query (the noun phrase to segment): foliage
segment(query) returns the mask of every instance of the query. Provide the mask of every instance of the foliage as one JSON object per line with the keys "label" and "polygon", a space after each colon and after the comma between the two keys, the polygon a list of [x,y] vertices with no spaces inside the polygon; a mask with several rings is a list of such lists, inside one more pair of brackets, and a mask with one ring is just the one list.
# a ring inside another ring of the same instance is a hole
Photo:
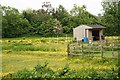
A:
{"label": "foliage", "polygon": [[76,20],[74,21],[78,23],[76,23],[77,25],[84,24],[97,24],[97,17],[91,14],[86,10],[86,6],[84,5],[81,7],[76,5],[75,4],[73,8],[70,12],[71,16],[75,16],[72,18]]}
{"label": "foliage", "polygon": [[[102,79],[100,80],[112,78],[112,80],[118,78],[118,74],[117,76],[119,66],[118,61],[117,59],[95,57],[93,58],[85,57],[83,58],[79,56],[77,57],[67,57],[67,51],[66,53],[68,41],[72,41],[72,37],[67,37],[69,38],[64,37],[60,37],[58,38],[58,43],[56,43],[56,41],[57,39],[52,37],[47,38],[39,37],[40,36],[34,37],[36,36],[33,37],[10,38],[3,38],[0,42],[2,41],[3,45],[2,46],[3,50],[1,51],[3,52],[2,57],[2,62],[3,60],[2,67],[2,72],[4,77],[3,80],[10,78],[9,80],[15,79],[18,80],[18,78],[22,79],[25,78],[24,80],[29,79],[27,80],[33,79],[33,80],[37,78],[43,79],[45,78],[49,79],[53,78],[70,78],[89,79]],[[46,61],[49,63],[44,63]],[[29,47],[27,46],[31,46],[31,48]],[[107,38],[110,39],[110,37]]]}
{"label": "foliage", "polygon": [[119,31],[120,29],[119,25],[120,27],[120,2],[103,2],[102,4],[104,12],[103,16],[101,16],[101,21],[102,25],[104,25],[106,27],[105,32],[106,32],[105,35],[110,35],[108,36],[113,35],[120,35],[120,31]]}
{"label": "foliage", "polygon": [[[39,34],[46,29],[48,29],[48,27],[44,26],[40,26],[47,21],[47,20],[52,19],[52,18],[53,17],[48,14],[47,13],[44,9],[33,10],[31,9],[26,9],[28,10],[24,10],[23,13],[24,18],[26,18],[29,22],[33,28],[32,27],[31,34]],[[49,25],[49,24],[48,23],[48,25]]]}
{"label": "foliage", "polygon": [[63,34],[72,34],[73,31],[72,31],[74,27],[76,27],[82,24],[96,24],[98,23],[97,19],[98,21],[97,17],[91,14],[87,11],[85,6],[83,5],[82,7],[75,5],[74,6],[72,10],[70,12],[65,9],[62,5],[59,5],[59,7],[55,9],[56,8],[53,8],[51,4],[47,2],[44,2],[41,9],[35,10],[30,9],[24,10],[23,10],[22,14],[16,9],[14,8],[2,6],[3,12],[3,17],[2,15],[3,22],[2,20],[3,30],[2,28],[3,32],[2,33],[3,37],[18,37],[25,34],[36,34],[42,36],[46,36],[61,35],[66,36]]}
{"label": "foliage", "polygon": [[60,22],[56,19],[50,19],[45,22],[42,22],[41,26],[40,24],[38,31],[39,29],[39,34],[43,35],[44,36],[51,36],[49,35],[53,36],[51,35],[57,35],[61,34],[62,30],[62,28]]}
{"label": "foliage", "polygon": [[104,80],[103,79],[107,80],[105,79],[112,79],[110,80],[118,79],[118,77],[117,73],[118,69],[115,69],[113,68],[109,70],[110,69],[106,70],[97,70],[93,68],[90,69],[80,70],[77,71],[69,69],[68,65],[66,68],[66,66],[62,69],[60,71],[56,71],[56,72],[51,69],[48,67],[47,68],[48,63],[43,64],[45,65],[40,65],[40,64],[35,67],[34,68],[34,69],[30,71],[31,70],[24,69],[20,71],[16,72],[18,73],[10,74],[6,75],[8,76],[3,76],[2,80],[9,79],[13,80],[22,79],[26,79],[24,80],[29,79],[40,79],[40,78],[44,79],[44,78],[46,79],[51,78],[49,79],[56,78],[72,78],[87,79],[91,79],[93,80],[100,79]]}
{"label": "foliage", "polygon": [[2,26],[3,24],[2,31],[2,36],[5,37],[18,37],[25,34],[36,34],[42,36],[47,36],[60,35],[65,36],[65,34],[72,34],[74,28],[82,24],[98,24],[102,25],[106,27],[105,31],[105,35],[119,35],[120,33],[119,28],[120,30],[120,19],[119,21],[120,16],[120,12],[119,10],[120,6],[120,2],[103,2],[102,4],[104,13],[102,14],[98,14],[98,16],[93,15],[86,10],[86,6],[85,5],[81,6],[74,5],[72,9],[69,11],[68,11],[61,5],[58,6],[58,8],[53,8],[50,2],[44,2],[41,9],[36,10],[28,9],[27,10],[23,10],[22,14],[16,9],[14,8],[2,6],[0,5],[2,8],[2,14],[3,12],[2,21]]}
{"label": "foliage", "polygon": [[19,12],[17,9],[9,7],[2,6],[3,17],[1,18],[3,19],[2,24],[2,36],[5,37],[17,37],[26,33],[28,33],[31,28],[31,27],[27,19],[23,18],[23,17]]}

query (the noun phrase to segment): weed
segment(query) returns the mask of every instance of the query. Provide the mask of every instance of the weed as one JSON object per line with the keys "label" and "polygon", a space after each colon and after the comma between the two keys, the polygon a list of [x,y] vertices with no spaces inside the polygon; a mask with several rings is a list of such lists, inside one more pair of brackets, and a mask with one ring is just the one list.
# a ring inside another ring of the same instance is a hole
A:
{"label": "weed", "polygon": [[[5,75],[4,77],[8,78],[12,78],[10,80],[14,79],[15,80],[16,76],[18,78],[26,78],[23,80],[31,80],[35,78],[39,80],[39,78],[74,78],[87,79],[91,79],[95,80],[96,79],[100,79],[102,80],[111,78],[113,79],[119,77],[117,76],[118,68],[118,61],[115,59],[93,58],[85,57],[83,58],[79,56],[66,58],[67,56],[67,43],[71,41],[73,39],[65,41],[67,40],[66,39],[65,37],[60,37],[58,40],[58,44],[54,42],[58,39],[55,38],[47,38],[33,37],[29,38],[25,37],[25,39],[17,38],[7,39],[3,39],[3,46],[2,44],[3,52],[2,56],[3,66],[2,64],[3,73],[7,73]],[[43,64],[44,60],[46,60],[50,63],[48,64],[40,65],[42,64]],[[69,63],[70,66],[63,66],[67,63]],[[85,48],[87,51],[87,43],[85,43]],[[14,74],[11,74],[7,75],[9,72],[14,72]],[[95,55],[97,54],[99,53],[95,53]],[[2,79],[4,80],[6,79],[4,78]],[[10,42],[7,41],[10,40]],[[38,66],[34,67],[36,65]],[[87,52],[86,55],[88,54]],[[96,50],[98,50],[97,48]],[[40,64],[38,65],[36,64]],[[16,80],[18,80],[17,78]]]}
{"label": "weed", "polygon": [[[68,65],[64,67],[64,68],[59,71],[54,72],[54,71],[46,66],[49,65],[45,63],[44,65],[40,65],[40,64],[36,66],[33,70],[29,71],[31,70],[24,69],[20,71],[17,72],[17,73],[6,75],[8,76],[4,76],[2,80],[6,80],[4,79],[9,78],[12,80],[12,79],[15,80],[17,79],[15,78],[20,79],[26,79],[24,80],[28,79],[32,79],[37,78],[35,79],[44,78],[74,78],[87,79],[91,79],[93,80],[100,79],[104,80],[102,79],[112,79],[110,80],[118,79],[118,75],[116,73],[116,69],[106,70],[97,70],[93,68],[78,70],[79,71],[71,70]],[[57,72],[59,73],[56,73]]]}

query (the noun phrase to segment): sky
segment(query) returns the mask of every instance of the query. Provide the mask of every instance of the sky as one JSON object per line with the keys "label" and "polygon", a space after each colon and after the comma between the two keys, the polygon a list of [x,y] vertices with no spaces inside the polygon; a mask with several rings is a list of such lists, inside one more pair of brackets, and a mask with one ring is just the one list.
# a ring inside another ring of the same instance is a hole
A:
{"label": "sky", "polygon": [[88,10],[91,14],[96,15],[103,12],[102,9],[102,5],[101,4],[102,0],[0,0],[0,4],[6,6],[8,6],[16,8],[21,11],[24,10],[29,9],[27,8],[35,9],[36,9],[36,10],[41,8],[42,2],[48,1],[51,2],[53,8],[54,7],[55,8],[59,6],[60,4],[64,6],[64,8],[68,10],[68,11],[72,9],[74,4],[78,5],[79,6],[86,5],[87,9],[87,12]]}

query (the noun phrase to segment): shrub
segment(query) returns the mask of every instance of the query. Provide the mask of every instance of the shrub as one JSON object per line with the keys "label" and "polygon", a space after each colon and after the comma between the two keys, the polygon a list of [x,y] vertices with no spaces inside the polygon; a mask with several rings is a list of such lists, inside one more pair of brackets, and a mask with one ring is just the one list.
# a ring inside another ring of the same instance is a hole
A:
{"label": "shrub", "polygon": [[70,69],[68,65],[64,67],[59,71],[56,71],[56,72],[51,69],[48,67],[47,68],[48,63],[43,64],[45,65],[38,65],[35,67],[34,68],[34,69],[30,71],[31,70],[24,69],[20,71],[16,72],[18,73],[10,74],[6,75],[8,76],[4,76],[3,75],[2,80],[9,80],[7,79],[12,80],[16,80],[20,79],[23,80],[27,80],[42,79],[40,78],[44,79],[59,78],[74,78],[85,79],[100,80],[98,79],[102,80],[111,79],[109,80],[114,80],[119,78],[117,74],[118,70],[117,68],[106,69],[102,69],[98,70],[93,68],[81,69],[77,71],[73,70]]}

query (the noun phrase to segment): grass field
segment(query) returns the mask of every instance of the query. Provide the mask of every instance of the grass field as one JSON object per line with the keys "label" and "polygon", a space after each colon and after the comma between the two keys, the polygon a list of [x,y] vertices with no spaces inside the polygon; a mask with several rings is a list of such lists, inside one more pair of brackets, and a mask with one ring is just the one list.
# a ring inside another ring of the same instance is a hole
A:
{"label": "grass field", "polygon": [[67,46],[68,42],[72,41],[72,38],[70,37],[66,38],[66,37],[53,38],[52,37],[48,38],[38,37],[22,37],[20,38],[5,38],[1,41],[2,43],[2,54],[0,54],[1,57],[2,55],[2,73],[0,73],[2,76],[6,75],[10,73],[15,73],[20,70],[26,69],[31,70],[38,64],[43,64],[46,62],[48,63],[48,67],[49,67],[55,71],[59,70],[65,66],[65,65],[69,65],[70,69],[73,70],[79,71],[80,70],[91,69],[93,68],[97,70],[110,70],[114,68],[117,69],[118,67],[118,60],[116,59],[109,59],[107,58],[103,59],[99,57],[94,58],[92,59],[88,57],[84,58],[78,57],[68,57],[67,54]]}

